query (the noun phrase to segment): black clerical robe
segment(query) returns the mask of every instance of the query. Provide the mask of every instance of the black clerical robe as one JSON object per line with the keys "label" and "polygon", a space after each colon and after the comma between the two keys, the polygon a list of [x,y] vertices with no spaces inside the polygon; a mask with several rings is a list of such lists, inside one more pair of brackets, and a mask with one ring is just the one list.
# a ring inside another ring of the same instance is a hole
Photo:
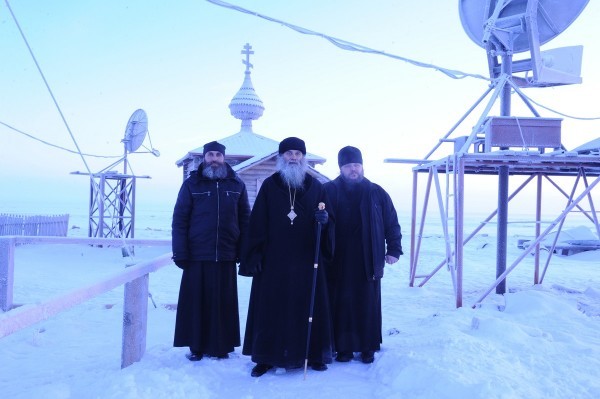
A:
{"label": "black clerical robe", "polygon": [[399,258],[402,253],[401,242],[401,233],[396,212],[390,197],[380,186],[365,179],[360,184],[347,184],[339,177],[325,185],[330,203],[330,210],[335,213],[335,250],[333,261],[327,264],[330,300],[333,317],[335,350],[339,352],[356,352],[379,351],[382,339],[381,284],[386,254]]}
{"label": "black clerical robe", "polygon": [[[288,368],[301,367],[306,357],[307,338],[309,322],[309,313],[313,283],[317,225],[314,215],[319,202],[327,202],[322,183],[307,174],[303,188],[295,191],[284,183],[279,173],[275,173],[263,182],[251,213],[248,238],[240,267],[240,274],[253,276],[243,348],[243,355],[251,355],[253,362]],[[308,358],[309,362],[330,363],[332,359],[332,342],[330,313],[325,272],[322,267],[317,267],[313,314]],[[321,230],[321,254],[326,256],[332,252],[334,223],[332,218]],[[292,202],[296,216],[292,222],[288,216]]]}

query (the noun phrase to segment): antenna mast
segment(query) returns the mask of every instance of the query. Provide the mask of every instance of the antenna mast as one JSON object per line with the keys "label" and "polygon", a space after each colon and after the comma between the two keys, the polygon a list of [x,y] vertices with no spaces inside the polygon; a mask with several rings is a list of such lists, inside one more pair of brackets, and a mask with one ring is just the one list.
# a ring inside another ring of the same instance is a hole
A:
{"label": "antenna mast", "polygon": [[[130,117],[127,124],[122,142],[124,146],[124,152],[122,158],[98,172],[91,174],[90,191],[88,237],[118,238],[133,238],[135,225],[135,204],[136,182],[137,178],[150,178],[150,176],[139,176],[134,174],[129,163],[128,154],[138,152],[148,134],[148,119],[144,109],[137,109]],[[152,148],[145,151],[157,156],[161,155],[158,150]],[[123,162],[123,174],[113,169]],[[83,174],[78,172],[74,174]]]}

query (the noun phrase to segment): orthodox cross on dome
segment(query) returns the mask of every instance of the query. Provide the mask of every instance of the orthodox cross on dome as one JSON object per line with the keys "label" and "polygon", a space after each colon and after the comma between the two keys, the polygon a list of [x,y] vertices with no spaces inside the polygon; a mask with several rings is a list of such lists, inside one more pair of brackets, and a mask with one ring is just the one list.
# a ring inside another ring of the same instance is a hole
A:
{"label": "orthodox cross on dome", "polygon": [[252,132],[252,120],[256,120],[262,116],[264,109],[263,103],[255,92],[251,79],[251,75],[250,68],[254,68],[250,61],[250,55],[255,53],[247,42],[240,54],[246,55],[246,59],[241,61],[246,67],[244,80],[241,87],[231,101],[229,107],[232,116],[238,119],[242,120],[241,131]]}
{"label": "orthodox cross on dome", "polygon": [[250,43],[246,43],[243,50],[242,49],[241,54],[245,54],[246,55],[246,59],[242,61],[245,66],[246,64],[246,72],[250,72],[250,68],[254,67],[253,66],[250,62],[250,55],[255,53],[251,50],[252,48],[253,47],[248,44]]}

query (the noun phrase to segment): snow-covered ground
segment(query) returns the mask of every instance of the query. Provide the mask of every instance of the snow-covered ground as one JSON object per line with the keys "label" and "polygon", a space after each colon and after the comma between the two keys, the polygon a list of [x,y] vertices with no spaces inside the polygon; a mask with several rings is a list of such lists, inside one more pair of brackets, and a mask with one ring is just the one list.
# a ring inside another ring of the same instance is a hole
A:
{"label": "snow-covered ground", "polygon": [[[147,349],[142,361],[120,370],[123,299],[123,288],[115,289],[45,321],[0,339],[0,398],[69,398],[290,398],[294,397],[387,398],[600,398],[600,251],[586,252],[567,257],[554,257],[542,286],[533,286],[533,257],[528,256],[507,278],[507,295],[490,294],[476,309],[471,307],[495,279],[495,231],[482,231],[465,248],[464,307],[455,309],[450,274],[443,268],[422,288],[408,288],[408,255],[387,269],[383,282],[383,345],[373,364],[366,365],[356,360],[349,363],[332,363],[326,372],[309,371],[305,380],[302,370],[270,372],[259,378],[249,376],[253,363],[237,349],[228,360],[207,359],[192,363],[185,358],[186,348],[172,348],[172,341],[180,272],[173,264],[151,274]],[[120,247],[101,248],[77,245],[26,245],[16,248],[14,300],[17,304],[37,303],[111,274],[126,266]],[[138,220],[136,238],[169,238],[169,209],[161,215],[145,216]],[[435,232],[425,234],[419,272],[427,272],[439,263],[444,246],[443,237]],[[240,319],[243,332],[251,279],[239,276]],[[169,252],[166,247],[138,248],[135,253],[136,260],[146,260]],[[521,253],[516,242],[524,233],[509,230],[508,253],[509,262]],[[69,235],[86,235],[84,217],[81,228],[70,230]],[[404,224],[404,249],[409,255],[408,225]]]}

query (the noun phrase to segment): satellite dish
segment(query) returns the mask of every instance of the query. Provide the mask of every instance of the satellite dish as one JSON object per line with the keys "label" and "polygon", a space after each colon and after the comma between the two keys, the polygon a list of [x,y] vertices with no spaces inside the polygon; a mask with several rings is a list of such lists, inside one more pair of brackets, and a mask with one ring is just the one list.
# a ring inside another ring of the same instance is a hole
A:
{"label": "satellite dish", "polygon": [[[500,57],[508,56],[511,60],[509,67],[514,83],[522,87],[540,87],[581,83],[580,73],[581,69],[582,46],[574,46],[548,51],[541,51],[540,47],[564,31],[582,12],[589,0],[459,0],[459,10],[461,22],[466,33],[476,44],[486,49],[491,79],[499,77],[502,71]],[[530,52],[530,59],[512,60],[513,53]],[[515,76],[514,73],[526,73],[526,76]],[[529,76],[528,71],[532,71],[534,76]]]}
{"label": "satellite dish", "polygon": [[[486,48],[487,29],[496,28],[500,31],[513,32],[520,28],[524,32],[527,21],[526,17],[528,4],[531,0],[459,0],[459,11],[461,22],[466,33],[476,44],[482,47]],[[582,12],[589,0],[533,0],[537,2],[537,25],[539,45],[543,45],[564,31]],[[528,34],[513,35],[512,48],[513,53],[525,52],[531,49]],[[502,42],[501,36],[497,34]],[[499,9],[495,10],[498,4]]]}
{"label": "satellite dish", "polygon": [[122,141],[124,144],[126,153],[131,153],[136,151],[142,144],[148,131],[148,121],[146,113],[143,109],[139,109],[134,111],[129,120],[126,127],[124,139]]}

